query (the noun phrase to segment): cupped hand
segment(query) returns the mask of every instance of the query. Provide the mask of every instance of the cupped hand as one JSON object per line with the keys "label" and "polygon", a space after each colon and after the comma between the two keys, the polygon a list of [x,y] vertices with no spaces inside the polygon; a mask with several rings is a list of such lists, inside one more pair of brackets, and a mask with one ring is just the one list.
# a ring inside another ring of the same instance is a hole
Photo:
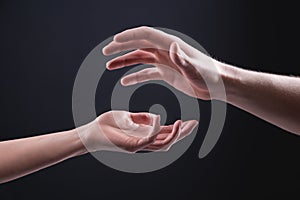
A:
{"label": "cupped hand", "polygon": [[188,44],[179,38],[175,36],[153,28],[143,26],[141,27],[126,30],[114,36],[113,41],[103,48],[104,55],[109,55],[125,51],[134,50],[111,60],[107,63],[107,67],[109,70],[113,70],[136,64],[150,64],[155,67],[144,69],[126,76],[122,78],[121,83],[126,86],[151,80],[163,80],[177,89],[193,97],[208,100],[218,96],[218,88],[213,91],[208,91],[207,84],[214,85],[218,84],[220,80],[220,69],[218,68],[217,61],[209,57]]}
{"label": "cupped hand", "polygon": [[195,120],[191,120],[183,122],[180,120],[176,121],[174,124],[166,126],[160,126],[160,116],[149,113],[132,113],[125,111],[110,111],[100,115],[100,116],[90,123],[78,128],[79,135],[83,143],[89,152],[99,151],[100,150],[125,152],[130,153],[142,150],[155,151],[166,151],[175,143],[190,134],[197,125],[199,123]]}

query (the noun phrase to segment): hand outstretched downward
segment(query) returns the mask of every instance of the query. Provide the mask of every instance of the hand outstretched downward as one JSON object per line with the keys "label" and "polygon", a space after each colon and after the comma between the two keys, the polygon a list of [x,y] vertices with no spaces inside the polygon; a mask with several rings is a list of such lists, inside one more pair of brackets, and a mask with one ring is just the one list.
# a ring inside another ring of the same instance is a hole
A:
{"label": "hand outstretched downward", "polygon": [[177,89],[193,97],[194,97],[206,100],[216,97],[217,98],[218,89],[211,94],[208,91],[207,84],[216,84],[220,81],[219,70],[214,63],[217,62],[216,61],[194,48],[177,37],[156,29],[148,27],[140,27],[136,28],[130,29],[115,35],[114,40],[105,47],[103,49],[103,54],[108,55],[129,50],[135,50],[111,60],[107,63],[107,69],[112,70],[136,64],[150,64],[154,66],[153,68],[147,68],[132,74],[126,76],[120,81],[124,86],[151,80],[163,80]]}

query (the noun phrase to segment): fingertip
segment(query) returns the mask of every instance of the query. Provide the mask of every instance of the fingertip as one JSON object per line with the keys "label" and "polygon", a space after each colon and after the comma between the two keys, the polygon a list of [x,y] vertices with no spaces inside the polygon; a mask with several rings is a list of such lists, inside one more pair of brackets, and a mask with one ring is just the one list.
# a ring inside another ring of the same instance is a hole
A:
{"label": "fingertip", "polygon": [[125,77],[120,80],[122,81],[120,81],[123,86],[129,86],[134,84],[134,82],[126,77]]}
{"label": "fingertip", "polygon": [[161,116],[159,115],[155,115],[157,116],[158,124],[160,125],[161,120]]}
{"label": "fingertip", "polygon": [[[126,80],[127,79],[123,78],[120,80],[121,85],[126,86],[127,86]],[[125,81],[123,80],[125,79]]]}
{"label": "fingertip", "polygon": [[117,34],[113,36],[113,41],[117,41],[116,40],[118,34]]}
{"label": "fingertip", "polygon": [[154,135],[158,134],[161,128],[160,125],[160,115],[155,115],[152,122],[153,128],[152,136],[153,135]]}
{"label": "fingertip", "polygon": [[178,131],[179,133],[182,127],[182,120],[178,120],[174,123],[173,130],[172,132],[176,131],[175,132],[177,133]]}
{"label": "fingertip", "polygon": [[182,124],[182,120],[177,120],[176,122],[179,127],[181,127]]}
{"label": "fingertip", "polygon": [[196,122],[192,125],[192,129],[191,132],[196,128],[198,127],[199,123],[198,121],[194,121]]}
{"label": "fingertip", "polygon": [[108,47],[106,45],[103,49],[102,47],[102,51],[103,55],[108,56],[109,54]]}
{"label": "fingertip", "polygon": [[179,120],[179,126],[178,130],[180,133],[183,127],[183,121],[181,120]]}
{"label": "fingertip", "polygon": [[114,70],[109,66],[106,66],[106,69],[110,71]]}
{"label": "fingertip", "polygon": [[187,131],[191,133],[198,125],[200,123],[196,120],[190,120],[185,122],[184,121],[185,125],[183,128],[183,131]]}
{"label": "fingertip", "polygon": [[113,63],[110,61],[106,63],[106,69],[110,71],[111,71],[118,68],[114,67],[113,68]]}
{"label": "fingertip", "polygon": [[117,34],[113,37],[113,39],[116,43],[117,42],[124,42],[124,38],[120,35],[121,33]]}
{"label": "fingertip", "polygon": [[189,121],[188,122],[188,126],[184,128],[183,132],[186,132],[185,136],[186,135],[190,135],[197,126],[198,126],[199,122],[196,120],[191,120]]}
{"label": "fingertip", "polygon": [[114,41],[109,42],[111,43],[105,44],[107,45],[103,47],[102,50],[103,55],[107,56],[111,55],[115,53],[114,50],[115,50],[115,46],[116,46]]}
{"label": "fingertip", "polygon": [[196,120],[191,120],[193,124],[194,127],[193,128],[197,127],[199,124],[200,123]]}
{"label": "fingertip", "polygon": [[158,115],[154,114],[153,125],[158,124],[160,125],[160,115]]}
{"label": "fingertip", "polygon": [[110,63],[108,61],[106,64],[106,67],[109,71],[110,67]]}

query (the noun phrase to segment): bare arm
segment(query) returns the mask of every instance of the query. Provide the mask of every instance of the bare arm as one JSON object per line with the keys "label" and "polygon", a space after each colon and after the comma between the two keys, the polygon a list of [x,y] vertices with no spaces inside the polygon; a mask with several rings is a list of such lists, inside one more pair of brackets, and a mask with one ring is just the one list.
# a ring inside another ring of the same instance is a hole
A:
{"label": "bare arm", "polygon": [[20,177],[57,163],[72,157],[77,156],[83,154],[87,152],[82,143],[76,131],[75,130],[71,130],[62,132],[27,138],[0,142],[0,183],[1,183]]}
{"label": "bare arm", "polygon": [[55,164],[67,159],[84,154],[88,152],[101,151],[118,151],[132,153],[140,150],[159,151],[166,151],[177,141],[190,134],[197,125],[198,121],[192,120],[182,122],[180,119],[173,124],[166,126],[160,126],[160,117],[156,115],[148,113],[131,113],[124,111],[111,111],[102,114],[92,122],[78,128],[67,131],[20,139],[0,142],[0,184],[26,175]]}
{"label": "bare arm", "polygon": [[[156,29],[148,27],[137,27],[139,28],[128,29],[114,36],[114,40],[103,49],[104,55],[109,55],[128,50],[135,50],[110,60],[107,64],[107,68],[113,70],[136,64],[150,64],[154,66],[123,77],[121,83],[126,86],[151,80],[162,80],[188,95],[205,100],[217,99],[227,102],[253,114],[275,125],[293,133],[300,135],[300,78],[292,77],[249,71],[221,63],[207,56],[183,41],[179,38]],[[227,98],[221,95],[220,84],[224,83]],[[214,87],[208,90],[207,83]]]}
{"label": "bare arm", "polygon": [[293,133],[300,135],[300,78],[265,73],[250,71],[227,65],[222,63],[217,63],[220,65],[222,77],[227,91],[227,102],[253,114],[275,125]]}

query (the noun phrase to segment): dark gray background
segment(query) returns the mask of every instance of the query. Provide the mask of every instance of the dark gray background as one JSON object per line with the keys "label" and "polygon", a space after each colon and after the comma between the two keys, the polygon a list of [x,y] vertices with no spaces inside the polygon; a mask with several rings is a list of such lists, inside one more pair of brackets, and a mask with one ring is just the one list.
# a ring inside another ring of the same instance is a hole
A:
{"label": "dark gray background", "polygon": [[[72,89],[77,71],[86,55],[99,43],[108,37],[127,28],[143,25],[165,27],[185,33],[196,40],[214,57],[220,60],[250,69],[290,75],[299,75],[299,35],[295,30],[299,23],[296,5],[288,4],[286,0],[279,3],[256,1],[217,0],[171,1],[69,1],[2,1],[0,5],[0,107],[1,111],[0,140],[4,140],[36,135],[73,128],[72,107]],[[201,121],[197,137],[187,152],[170,166],[156,172],[143,174],[129,174],[113,170],[101,164],[90,155],[75,158],[17,180],[0,185],[0,199],[115,199],[119,198],[132,199],[153,199],[159,198],[192,199],[229,199],[272,198],[276,197],[289,198],[299,196],[299,183],[300,175],[299,152],[300,138],[286,132],[234,107],[229,106],[224,130],[219,141],[211,153],[206,158],[199,160],[198,154],[208,123],[211,103],[200,101]],[[177,102],[172,94],[162,87],[148,85],[140,89],[133,95],[130,107],[132,111],[145,111],[154,103],[165,104],[168,112],[168,123],[173,122],[180,115],[176,106]],[[114,83],[127,69],[106,73],[102,80],[106,85],[105,90],[97,91],[97,113],[102,113],[110,109],[110,94]],[[146,94],[152,92],[152,97]]]}

